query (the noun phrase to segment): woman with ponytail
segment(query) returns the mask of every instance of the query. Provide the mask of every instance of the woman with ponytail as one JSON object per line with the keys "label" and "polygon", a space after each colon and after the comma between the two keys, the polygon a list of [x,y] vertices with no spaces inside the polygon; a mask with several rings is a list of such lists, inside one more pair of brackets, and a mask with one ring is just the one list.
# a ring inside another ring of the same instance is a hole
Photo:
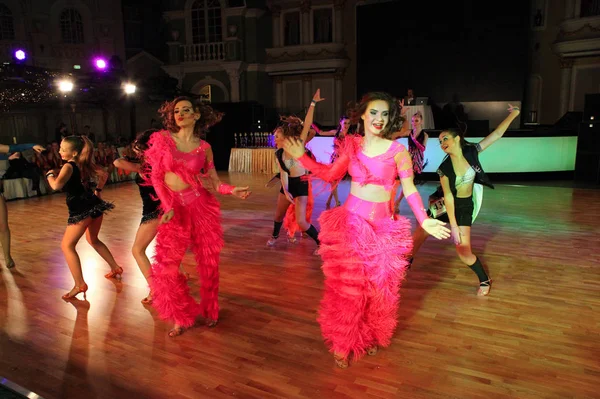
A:
{"label": "woman with ponytail", "polygon": [[[110,266],[111,272],[104,276],[108,278],[120,278],[124,270],[116,262],[109,249],[98,237],[102,222],[104,213],[113,209],[115,205],[101,200],[101,193],[108,176],[103,170],[95,165],[93,158],[93,144],[86,136],[68,136],[61,141],[59,153],[62,159],[66,162],[60,170],[51,170],[46,175],[49,184],[53,190],[63,189],[66,193],[66,201],[69,212],[68,223],[61,245],[62,250],[75,282],[75,287],[61,298],[68,300],[74,298],[80,293],[86,294],[88,287],[84,280],[79,256],[76,251],[76,245],[85,232],[88,242],[96,251]],[[97,180],[96,188],[92,190],[92,180]]]}
{"label": "woman with ponytail", "polygon": [[[437,170],[442,188],[437,191],[442,192],[446,211],[436,219],[450,223],[452,237],[460,260],[476,274],[479,280],[477,296],[485,296],[489,294],[491,287],[491,281],[478,257],[473,254],[471,246],[471,226],[476,217],[481,205],[483,185],[494,188],[489,178],[482,169],[479,159],[479,154],[501,138],[515,118],[520,114],[520,109],[509,104],[508,110],[509,114],[495,130],[477,144],[473,144],[465,141],[463,132],[456,129],[450,129],[442,131],[439,136],[439,142],[442,149],[447,155]],[[413,255],[417,252],[428,236],[427,232],[417,226],[414,236],[414,242]]]}
{"label": "woman with ponytail", "polygon": [[288,242],[296,242],[294,235],[296,230],[300,230],[314,240],[317,245],[316,253],[320,244],[316,228],[310,223],[314,201],[312,194],[312,188],[307,177],[307,170],[282,148],[287,138],[297,138],[304,144],[311,140],[310,133],[314,115],[314,110],[317,103],[324,100],[320,96],[319,88],[315,93],[308,109],[304,122],[300,118],[293,116],[283,117],[274,132],[275,142],[277,148],[276,155],[280,170],[281,188],[277,201],[272,234],[267,242],[267,246],[273,247],[278,239],[281,227],[285,226],[288,231]]}

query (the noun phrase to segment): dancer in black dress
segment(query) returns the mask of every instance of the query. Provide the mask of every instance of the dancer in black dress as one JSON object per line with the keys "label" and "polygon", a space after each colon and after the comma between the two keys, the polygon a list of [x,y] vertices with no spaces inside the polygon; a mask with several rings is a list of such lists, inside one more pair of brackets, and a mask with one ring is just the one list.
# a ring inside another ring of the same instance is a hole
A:
{"label": "dancer in black dress", "polygon": [[[61,245],[66,260],[75,282],[75,287],[61,298],[66,300],[74,298],[80,293],[84,293],[84,298],[88,287],[84,280],[79,256],[76,251],[76,246],[81,237],[85,232],[87,241],[96,251],[111,266],[111,272],[104,276],[108,278],[120,278],[124,270],[116,262],[109,249],[98,237],[102,222],[104,213],[113,209],[114,205],[101,199],[101,192],[108,176],[104,171],[96,166],[93,161],[93,144],[84,136],[68,136],[62,140],[60,147],[61,158],[66,162],[60,170],[51,170],[46,175],[49,184],[54,191],[62,189],[66,194],[66,201],[69,212],[68,224]],[[93,178],[99,181],[94,190],[91,189]]]}

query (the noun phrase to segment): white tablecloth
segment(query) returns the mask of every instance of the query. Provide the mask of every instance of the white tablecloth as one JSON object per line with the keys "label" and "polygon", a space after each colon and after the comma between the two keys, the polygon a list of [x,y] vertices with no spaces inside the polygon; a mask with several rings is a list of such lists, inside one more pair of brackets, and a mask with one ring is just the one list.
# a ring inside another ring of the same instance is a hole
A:
{"label": "white tablecloth", "polygon": [[275,148],[232,148],[231,150],[228,170],[231,172],[258,173],[267,174],[271,175],[279,172],[276,162],[275,152]]}

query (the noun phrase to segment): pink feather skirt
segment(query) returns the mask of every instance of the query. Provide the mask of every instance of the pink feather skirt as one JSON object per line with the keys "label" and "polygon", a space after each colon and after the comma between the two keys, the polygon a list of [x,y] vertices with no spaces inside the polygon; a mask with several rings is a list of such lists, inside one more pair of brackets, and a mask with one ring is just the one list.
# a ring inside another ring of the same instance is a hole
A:
{"label": "pink feather skirt", "polygon": [[323,261],[322,269],[325,276],[325,290],[318,317],[324,339],[330,350],[347,357],[352,354],[356,358],[360,357],[372,346],[389,346],[397,321],[397,313],[400,296],[399,289],[408,265],[408,257],[412,249],[411,225],[408,219],[395,215],[391,211],[389,202],[376,203],[362,200],[350,194],[344,206],[323,212],[319,218],[321,229],[319,236],[321,243],[319,251]]}

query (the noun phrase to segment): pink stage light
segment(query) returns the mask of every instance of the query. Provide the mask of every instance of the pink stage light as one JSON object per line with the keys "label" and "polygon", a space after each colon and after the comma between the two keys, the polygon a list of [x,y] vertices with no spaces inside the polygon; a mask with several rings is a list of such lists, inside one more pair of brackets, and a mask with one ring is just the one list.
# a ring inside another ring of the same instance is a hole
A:
{"label": "pink stage light", "polygon": [[106,69],[107,65],[107,61],[101,58],[97,58],[95,61],[95,65],[97,69],[102,70]]}

